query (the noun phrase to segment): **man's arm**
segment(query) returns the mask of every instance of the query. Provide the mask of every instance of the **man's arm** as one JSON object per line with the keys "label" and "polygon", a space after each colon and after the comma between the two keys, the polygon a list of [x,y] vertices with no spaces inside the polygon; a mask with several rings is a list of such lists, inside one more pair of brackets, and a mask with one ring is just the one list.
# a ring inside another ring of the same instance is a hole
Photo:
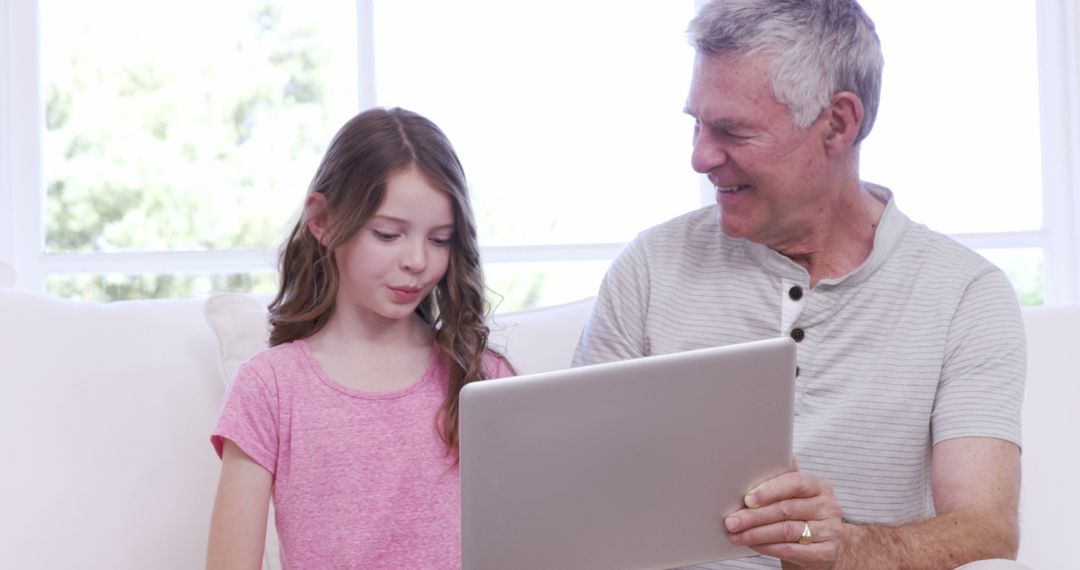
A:
{"label": "man's arm", "polygon": [[[824,479],[810,474],[791,472],[766,482],[749,493],[746,502],[757,506],[733,513],[726,521],[732,542],[750,546],[759,553],[783,559],[785,568],[880,568],[927,569],[952,568],[971,561],[992,558],[1015,558],[1018,546],[1018,507],[1020,480],[1020,454],[1016,445],[1002,439],[970,437],[947,440],[935,446],[933,452],[932,479],[936,516],[926,520],[900,526],[864,525],[841,522],[841,511],[830,486]],[[814,539],[812,544],[798,544],[805,522],[809,523]]]}
{"label": "man's arm", "polygon": [[1020,480],[1020,452],[1015,445],[1004,440],[987,438],[960,438],[942,442],[934,447],[932,473],[936,517],[920,522],[898,527],[845,525],[845,536],[849,539],[842,548],[839,568],[871,567],[876,568],[952,568],[974,560],[993,558],[1015,558],[1019,544],[1018,511]]}
{"label": "man's arm", "polygon": [[605,276],[591,313],[586,323],[573,358],[572,365],[578,366],[630,359],[649,355],[648,341],[645,337],[645,324],[649,295],[648,263],[639,237],[626,246],[610,266]]}

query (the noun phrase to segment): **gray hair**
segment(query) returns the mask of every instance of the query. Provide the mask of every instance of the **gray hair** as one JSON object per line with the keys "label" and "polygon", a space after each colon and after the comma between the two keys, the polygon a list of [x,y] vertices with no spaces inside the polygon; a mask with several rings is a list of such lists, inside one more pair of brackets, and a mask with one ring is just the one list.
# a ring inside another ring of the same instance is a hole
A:
{"label": "gray hair", "polygon": [[855,143],[861,142],[872,129],[880,98],[881,78],[884,62],[874,24],[855,0],[713,0],[704,6],[689,25],[688,35],[699,55],[709,56],[724,55],[743,57],[764,53],[775,54],[770,70],[771,88],[777,100],[787,105],[797,126],[807,128],[830,103],[832,96],[839,92],[850,91],[859,97],[864,107],[864,117]]}

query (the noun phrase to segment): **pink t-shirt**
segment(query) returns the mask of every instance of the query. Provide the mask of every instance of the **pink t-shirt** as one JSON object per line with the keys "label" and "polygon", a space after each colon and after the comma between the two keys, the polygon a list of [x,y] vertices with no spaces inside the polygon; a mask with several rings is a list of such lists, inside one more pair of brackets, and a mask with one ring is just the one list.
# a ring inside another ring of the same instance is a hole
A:
{"label": "pink t-shirt", "polygon": [[[409,388],[383,394],[355,391],[330,380],[313,357],[306,342],[298,341],[268,349],[242,364],[229,388],[212,442],[219,455],[226,437],[275,476],[272,492],[283,567],[292,570],[331,568],[460,568],[460,480],[454,454],[450,454],[436,431],[436,414],[447,393],[448,359],[438,350],[433,350],[425,375]],[[510,366],[490,352],[484,362],[490,378],[513,375]]]}

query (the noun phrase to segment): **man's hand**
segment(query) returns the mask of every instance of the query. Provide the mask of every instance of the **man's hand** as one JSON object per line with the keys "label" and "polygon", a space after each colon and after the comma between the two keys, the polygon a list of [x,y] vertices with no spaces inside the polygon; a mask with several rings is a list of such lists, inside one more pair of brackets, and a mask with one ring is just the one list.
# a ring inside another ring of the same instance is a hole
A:
{"label": "man's hand", "polygon": [[[761,554],[775,557],[790,563],[784,566],[813,569],[833,567],[841,552],[844,538],[843,513],[830,484],[824,478],[799,472],[795,466],[793,471],[766,481],[749,492],[744,498],[745,508],[729,515],[725,520],[730,540],[735,544],[748,546]],[[807,524],[811,538],[800,542]]]}
{"label": "man's hand", "polygon": [[[1001,439],[969,437],[947,440],[934,446],[931,473],[936,517],[897,526],[841,523],[842,512],[829,483],[820,477],[794,470],[769,480],[750,491],[744,499],[747,507],[728,516],[725,522],[732,543],[748,546],[761,554],[781,558],[785,569],[881,568],[926,569],[953,568],[975,560],[1015,558],[1018,542],[1017,516],[1020,481],[1020,452],[1016,445]],[[798,544],[805,524],[809,524],[813,543]]]}

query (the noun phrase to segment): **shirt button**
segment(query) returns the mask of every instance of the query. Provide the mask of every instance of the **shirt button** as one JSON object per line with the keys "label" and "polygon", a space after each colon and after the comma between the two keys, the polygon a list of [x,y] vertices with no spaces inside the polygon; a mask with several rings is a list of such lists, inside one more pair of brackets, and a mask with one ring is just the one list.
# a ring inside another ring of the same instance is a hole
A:
{"label": "shirt button", "polygon": [[797,342],[801,342],[805,338],[805,334],[802,328],[794,328],[790,334],[791,338]]}
{"label": "shirt button", "polygon": [[803,294],[802,288],[798,286],[794,286],[790,288],[788,293],[790,298],[795,301],[799,301],[802,298]]}

